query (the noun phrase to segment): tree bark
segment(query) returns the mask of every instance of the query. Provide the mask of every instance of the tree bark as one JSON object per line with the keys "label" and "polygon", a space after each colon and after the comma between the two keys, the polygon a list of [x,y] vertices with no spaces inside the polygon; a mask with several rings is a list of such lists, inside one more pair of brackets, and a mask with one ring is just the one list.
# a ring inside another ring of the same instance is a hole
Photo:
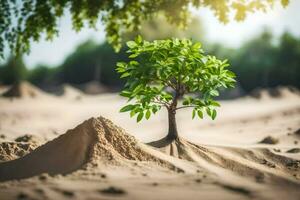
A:
{"label": "tree bark", "polygon": [[176,122],[176,116],[175,118],[176,112],[175,110],[168,110],[168,116],[169,124],[169,128],[167,138],[171,140],[176,140],[178,138],[178,134]]}
{"label": "tree bark", "polygon": [[167,108],[168,110],[168,118],[169,128],[167,138],[171,140],[175,140],[178,139],[178,134],[176,120],[176,111],[177,105],[179,98],[183,96],[184,92],[184,88],[179,84],[178,83],[176,88],[177,88],[173,97],[173,99],[171,105]]}

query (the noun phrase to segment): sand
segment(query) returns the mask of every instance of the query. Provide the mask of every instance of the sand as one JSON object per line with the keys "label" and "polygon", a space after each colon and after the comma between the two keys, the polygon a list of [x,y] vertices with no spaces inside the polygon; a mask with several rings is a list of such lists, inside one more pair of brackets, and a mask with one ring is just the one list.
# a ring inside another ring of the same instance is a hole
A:
{"label": "sand", "polygon": [[30,83],[25,81],[22,81],[21,83],[15,84],[10,87],[5,91],[2,94],[3,97],[12,98],[41,98],[41,97],[46,95],[44,92]]}
{"label": "sand", "polygon": [[65,98],[66,98],[77,100],[81,100],[79,99],[83,98],[84,94],[82,91],[68,84],[64,84],[62,90],[63,88],[63,92],[62,96]]}
{"label": "sand", "polygon": [[117,112],[126,101],[114,93],[96,96],[84,96],[79,102],[67,96],[55,97],[41,93],[36,98],[20,97],[13,101],[0,97],[0,199],[149,199],[299,199],[300,193],[300,99],[295,92],[283,87],[284,95],[275,96],[269,95],[265,98],[254,98],[250,97],[229,101],[223,101],[216,120],[191,120],[190,109],[178,113],[178,121],[180,138],[174,142],[163,139],[167,129],[167,114],[164,110],[153,118],[138,124],[126,114]]}
{"label": "sand", "polygon": [[108,92],[110,90],[104,86],[97,81],[90,81],[90,82],[79,85],[78,85],[84,92],[85,93],[90,95],[94,95]]}

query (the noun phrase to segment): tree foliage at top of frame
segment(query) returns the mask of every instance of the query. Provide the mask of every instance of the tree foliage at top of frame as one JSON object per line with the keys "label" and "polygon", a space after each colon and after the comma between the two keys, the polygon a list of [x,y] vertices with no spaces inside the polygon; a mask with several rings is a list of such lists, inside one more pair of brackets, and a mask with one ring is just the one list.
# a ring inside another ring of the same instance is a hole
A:
{"label": "tree foliage at top of frame", "polygon": [[153,17],[158,13],[162,13],[170,23],[178,25],[180,27],[186,27],[189,17],[189,7],[206,7],[213,11],[214,15],[222,22],[226,24],[229,20],[229,14],[231,11],[235,13],[235,19],[238,21],[244,20],[248,13],[258,11],[265,11],[270,8],[278,1],[284,6],[288,4],[289,0],[154,0],[60,0],[0,0],[0,56],[3,57],[4,49],[6,45],[14,54],[27,53],[30,51],[30,41],[39,41],[45,33],[47,40],[51,40],[59,34],[59,20],[67,11],[71,14],[73,29],[79,31],[87,24],[92,28],[97,28],[97,24],[101,22],[104,26],[108,42],[112,44],[116,51],[120,50],[122,41],[121,37],[123,33],[133,31],[139,29],[142,21],[147,20]]}

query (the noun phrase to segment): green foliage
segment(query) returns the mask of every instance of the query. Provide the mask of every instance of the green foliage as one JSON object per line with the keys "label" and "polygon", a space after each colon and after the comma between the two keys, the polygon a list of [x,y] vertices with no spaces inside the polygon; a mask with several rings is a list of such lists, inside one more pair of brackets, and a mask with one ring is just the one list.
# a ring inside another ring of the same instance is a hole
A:
{"label": "green foliage", "polygon": [[[59,76],[61,81],[63,82],[77,84],[84,83],[94,79],[95,77],[96,68],[97,62],[97,57],[96,50],[97,46],[93,41],[89,40],[88,40],[77,47],[74,52],[67,57],[63,64],[59,67],[60,69]],[[98,54],[99,56],[99,51]]]}
{"label": "green foliage", "polygon": [[242,88],[248,92],[254,90],[255,88],[262,87],[267,88],[285,85],[292,85],[300,88],[300,40],[288,33],[284,33],[279,39],[278,43],[273,44],[273,35],[267,31],[257,37],[251,40],[238,49],[234,50],[226,50],[227,54],[222,55],[226,57],[230,57],[233,71],[237,74],[238,80]]}
{"label": "green foliage", "polygon": [[19,58],[14,57],[10,57],[7,63],[2,66],[0,66],[0,83],[7,84],[11,84],[18,83],[23,80],[26,79],[28,73],[26,68],[23,62],[22,57],[17,57]]}
{"label": "green foliage", "polygon": [[187,26],[183,29],[178,28],[175,24],[171,24],[160,14],[158,14],[157,17],[142,23],[140,29],[136,31],[124,34],[123,39],[126,41],[130,40],[134,40],[135,36],[142,35],[144,39],[150,41],[170,38],[174,37],[179,38],[190,38],[194,40],[199,41],[203,40],[204,30],[203,25],[202,27],[202,22],[198,16],[191,17],[190,21]]}
{"label": "green foliage", "polygon": [[[235,19],[239,21],[244,19],[249,12],[253,12],[259,10],[264,11],[268,8],[271,8],[276,0],[261,1],[255,0],[242,1],[240,0],[179,0],[175,1],[165,0],[90,0],[25,0],[21,1],[11,0],[0,0],[0,56],[3,57],[4,47],[8,46],[12,52],[18,54],[22,52],[30,52],[30,41],[39,41],[44,34],[47,40],[50,40],[57,36],[59,31],[59,20],[67,10],[71,15],[73,27],[74,31],[79,31],[87,24],[92,28],[97,28],[97,24],[100,20],[104,26],[108,42],[112,44],[116,50],[120,50],[122,41],[121,36],[126,32],[131,32],[139,29],[143,21],[156,17],[156,13],[162,13],[170,23],[175,24],[180,27],[186,27],[190,15],[189,8],[192,6],[197,8],[202,7],[206,7],[213,11],[213,12],[220,21],[225,23],[229,21],[229,13],[235,12]],[[281,5],[286,6],[289,0],[281,0]]]}
{"label": "green foliage", "polygon": [[[119,111],[124,112],[130,111],[131,118],[137,114],[137,121],[140,121],[144,116],[148,119],[159,110],[164,106],[170,111],[175,111],[182,108],[193,107],[193,119],[196,114],[202,119],[204,111],[213,119],[216,117],[216,112],[215,107],[220,106],[213,98],[219,95],[218,89],[221,88],[233,87],[235,82],[233,73],[227,69],[229,65],[226,60],[218,60],[216,57],[204,54],[200,43],[192,43],[192,41],[187,39],[177,39],[177,38],[162,40],[156,40],[152,42],[145,41],[139,36],[133,41],[127,42],[130,61],[128,62],[119,62],[116,69],[122,78],[127,78],[125,88],[121,93],[122,96],[126,97],[130,100],[135,99],[135,102],[124,107]],[[182,98],[182,107],[177,107],[177,101]]]}
{"label": "green foliage", "polygon": [[38,66],[32,70],[29,71],[28,80],[29,81],[34,84],[36,85],[40,84],[38,85],[44,84],[50,81],[53,81],[55,68],[54,69],[52,68],[47,67],[47,66],[40,65]]}
{"label": "green foliage", "polygon": [[101,81],[102,84],[112,86],[120,86],[122,82],[119,77],[114,68],[117,61],[125,59],[125,53],[123,49],[120,53],[115,53],[111,46],[105,43],[98,45],[91,41],[86,41],[77,47],[77,49],[70,55],[66,59],[63,64],[58,67],[59,71],[57,76],[60,82],[64,82],[74,84],[78,84],[85,83],[91,81]]}

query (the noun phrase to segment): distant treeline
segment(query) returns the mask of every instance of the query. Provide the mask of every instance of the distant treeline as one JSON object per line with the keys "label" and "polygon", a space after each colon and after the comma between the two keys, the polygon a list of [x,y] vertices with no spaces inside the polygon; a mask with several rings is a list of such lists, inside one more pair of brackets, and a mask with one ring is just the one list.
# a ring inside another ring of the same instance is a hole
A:
{"label": "distant treeline", "polygon": [[0,83],[8,85],[21,80],[27,80],[34,84],[39,86],[56,85],[67,83],[74,84],[80,84],[92,81],[98,81],[103,85],[115,87],[120,87],[122,83],[115,71],[116,62],[126,59],[126,54],[124,49],[119,53],[115,53],[111,46],[106,43],[99,45],[90,40],[88,40],[77,47],[77,49],[70,55],[66,58],[62,65],[55,67],[40,65],[29,71],[25,66],[21,58],[15,58],[11,57],[6,64],[0,67]]}
{"label": "distant treeline", "polygon": [[227,49],[219,45],[215,45],[211,48],[209,53],[215,54],[222,58],[228,58],[240,84],[243,89],[248,92],[256,88],[272,88],[278,86],[292,86],[300,88],[300,38],[297,38],[287,32],[286,32],[280,36],[279,40],[275,41],[271,33],[266,31],[259,36],[247,42],[240,48],[232,50],[233,49]]}
{"label": "distant treeline", "polygon": [[[257,37],[249,41],[239,48],[235,49],[230,49],[226,48],[221,45],[212,45],[207,48],[207,54],[213,54],[221,58],[227,58],[231,64],[232,69],[237,75],[237,79],[244,90],[248,92],[258,87],[275,87],[281,85],[291,85],[300,88],[300,39],[288,33],[284,33],[275,43],[272,34],[266,31]],[[89,40],[78,46],[76,50],[70,55],[66,59],[63,64],[57,67],[38,66],[32,70],[27,70],[21,59],[10,58],[5,65],[0,66],[0,82],[3,84],[10,84],[25,79],[37,85],[45,85],[69,83],[72,84],[80,84],[95,80],[109,87],[122,87],[123,83],[119,78],[115,70],[116,61],[126,60],[126,49],[121,50],[119,53],[115,53],[111,47],[106,43],[98,45]]]}

